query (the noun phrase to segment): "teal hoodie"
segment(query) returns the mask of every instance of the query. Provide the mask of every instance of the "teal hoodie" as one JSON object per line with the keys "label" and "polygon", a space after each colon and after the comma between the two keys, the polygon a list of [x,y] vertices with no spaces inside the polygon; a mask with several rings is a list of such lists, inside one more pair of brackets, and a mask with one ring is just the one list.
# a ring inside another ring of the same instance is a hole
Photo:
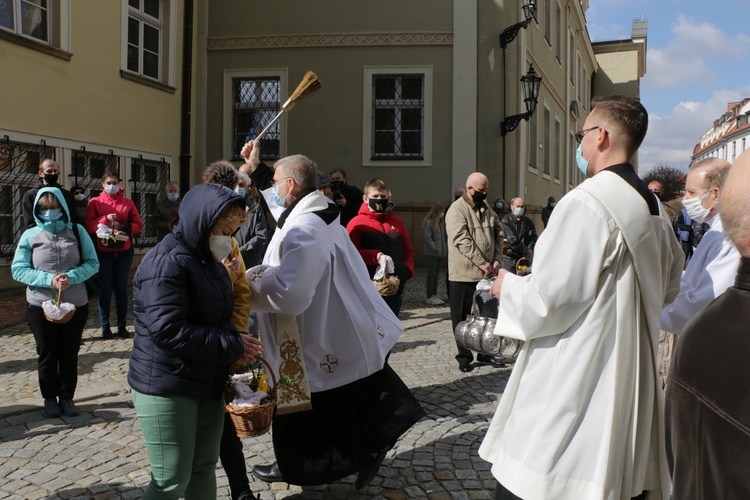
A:
{"label": "teal hoodie", "polygon": [[[26,295],[29,305],[41,306],[44,301],[51,299],[57,295],[57,290],[52,288],[52,280],[57,274],[65,273],[68,277],[70,285],[62,294],[62,300],[73,304],[78,307],[89,302],[84,282],[98,272],[99,264],[93,244],[82,225],[77,225],[83,256],[79,255],[78,241],[74,232],[73,225],[70,221],[70,210],[60,189],[53,187],[45,187],[40,189],[34,201],[33,216],[37,226],[26,230],[19,240],[11,267],[12,275],[15,280],[28,285]],[[63,217],[57,221],[46,222],[39,218],[38,205],[40,197],[48,192],[53,194],[58,200],[63,211]]]}

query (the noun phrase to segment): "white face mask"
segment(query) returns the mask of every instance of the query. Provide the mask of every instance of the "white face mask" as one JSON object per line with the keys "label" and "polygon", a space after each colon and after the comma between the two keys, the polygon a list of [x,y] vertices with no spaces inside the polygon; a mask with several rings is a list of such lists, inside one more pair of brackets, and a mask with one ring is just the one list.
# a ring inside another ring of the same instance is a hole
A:
{"label": "white face mask", "polygon": [[699,223],[703,223],[710,213],[710,209],[706,208],[702,205],[702,200],[712,191],[708,191],[698,198],[698,196],[686,199],[683,199],[682,203],[691,219]]}
{"label": "white face mask", "polygon": [[221,235],[210,235],[209,242],[209,248],[215,260],[220,262],[231,253],[232,247],[231,236]]}

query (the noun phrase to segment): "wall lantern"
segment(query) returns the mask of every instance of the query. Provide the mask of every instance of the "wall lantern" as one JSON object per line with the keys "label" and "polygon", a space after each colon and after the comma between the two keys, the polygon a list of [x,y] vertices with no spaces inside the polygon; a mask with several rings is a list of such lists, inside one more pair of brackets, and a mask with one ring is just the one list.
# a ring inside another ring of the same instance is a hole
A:
{"label": "wall lantern", "polygon": [[510,42],[511,43],[515,38],[520,30],[527,28],[531,20],[536,18],[536,0],[526,0],[522,7],[525,16],[525,20],[508,27],[500,35],[500,45],[504,50]]}
{"label": "wall lantern", "polygon": [[542,77],[537,74],[532,64],[529,69],[528,73],[520,79],[524,95],[524,100],[527,112],[507,117],[501,124],[501,132],[503,136],[512,131],[517,127],[521,120],[528,121],[536,109]]}

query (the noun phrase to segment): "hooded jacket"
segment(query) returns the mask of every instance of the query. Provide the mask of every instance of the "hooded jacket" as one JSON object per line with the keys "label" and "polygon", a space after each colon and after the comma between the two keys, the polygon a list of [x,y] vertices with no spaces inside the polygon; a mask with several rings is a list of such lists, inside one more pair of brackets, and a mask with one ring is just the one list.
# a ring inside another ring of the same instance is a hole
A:
{"label": "hooded jacket", "polygon": [[[27,285],[26,297],[29,304],[41,307],[42,303],[55,297],[58,292],[52,286],[52,281],[55,276],[62,273],[67,275],[70,286],[64,290],[61,300],[71,303],[78,307],[88,303],[88,296],[83,282],[98,272],[99,264],[93,244],[82,226],[74,227],[71,221],[70,210],[64,195],[58,187],[43,187],[37,192],[32,211],[36,226],[26,230],[19,240],[11,267],[13,279]],[[52,193],[57,199],[64,214],[60,220],[47,222],[39,218],[38,209],[39,198],[46,193]],[[80,254],[78,240],[74,232],[77,228],[80,239]]]}
{"label": "hooded jacket", "polygon": [[71,212],[71,218],[73,223],[84,224],[84,219],[78,217],[78,213],[73,209],[75,200],[71,192],[57,183],[53,185],[48,185],[44,184],[44,179],[40,177],[38,181],[38,187],[29,190],[24,194],[22,204],[22,211],[24,222],[26,229],[32,228],[36,226],[33,210],[38,192],[45,187],[54,187],[60,190]]}
{"label": "hooded jacket", "polygon": [[98,196],[90,200],[87,207],[85,221],[86,230],[90,233],[96,233],[99,224],[110,225],[107,216],[112,213],[116,213],[116,221],[122,224],[122,230],[130,236],[122,248],[114,248],[102,245],[97,237],[97,250],[104,252],[123,252],[132,249],[132,237],[140,234],[143,224],[137,208],[132,200],[124,197],[124,190],[121,186],[117,195],[111,195],[103,190]]}
{"label": "hooded jacket", "polygon": [[129,365],[128,382],[133,389],[144,394],[164,396],[184,396],[202,399],[221,399],[230,365],[243,354],[243,345],[240,335],[231,322],[234,305],[232,286],[226,267],[214,259],[209,248],[209,235],[224,209],[235,203],[245,206],[243,198],[223,186],[212,184],[202,184],[191,189],[185,196],[179,211],[180,224],[145,256],[135,275],[133,289],[135,337]]}
{"label": "hooded jacket", "polygon": [[371,279],[378,268],[377,254],[381,252],[391,257],[394,263],[395,272],[401,282],[396,295],[402,294],[406,282],[414,275],[413,249],[410,242],[406,228],[401,219],[388,210],[382,213],[372,212],[367,204],[361,203],[358,215],[349,221],[346,227],[353,244],[357,248],[367,267]]}

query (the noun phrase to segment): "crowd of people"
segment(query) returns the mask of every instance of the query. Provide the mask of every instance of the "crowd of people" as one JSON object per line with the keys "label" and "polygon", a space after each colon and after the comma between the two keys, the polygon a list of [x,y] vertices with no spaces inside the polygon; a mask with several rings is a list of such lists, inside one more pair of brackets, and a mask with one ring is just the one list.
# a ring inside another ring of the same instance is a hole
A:
{"label": "crowd of people", "polygon": [[[748,376],[743,358],[748,332],[741,315],[750,287],[749,153],[743,154],[734,165],[712,157],[694,165],[686,177],[681,211],[662,201],[663,184],[640,180],[631,162],[646,134],[649,114],[638,100],[616,96],[596,98],[577,138],[576,164],[587,180],[558,200],[550,196],[540,215],[545,230],[539,235],[521,196],[488,203],[489,177],[480,171],[470,174],[449,205],[435,201],[420,224],[426,270],[425,303],[436,306],[446,303],[438,294],[440,276],[445,276],[452,331],[477,307],[479,315],[496,317],[495,335],[524,341],[479,452],[498,481],[495,499],[568,499],[745,498],[750,490],[744,455],[750,448],[750,419],[730,388]],[[426,414],[387,360],[403,330],[400,315],[404,290],[414,273],[414,251],[406,224],[395,213],[391,190],[383,179],[369,179],[359,191],[340,167],[327,174],[303,154],[282,158],[272,167],[260,161],[260,143],[250,140],[242,150],[242,167],[221,160],[206,166],[200,183],[182,197],[177,184],[169,181],[154,213],[160,242],[144,256],[133,278],[134,340],[127,377],[151,465],[151,480],[144,498],[213,498],[216,494],[215,466],[221,460],[233,498],[253,498],[242,443],[225,407],[224,390],[231,369],[263,358],[281,381],[273,423],[274,462],[252,469],[258,480],[303,485],[328,484],[355,473],[357,490],[369,484],[399,437]],[[127,338],[128,280],[133,258],[133,238],[143,229],[140,215],[112,170],[103,174],[100,193],[88,200],[79,185],[68,191],[58,184],[59,166],[51,159],[39,164],[39,187],[28,192],[24,200],[25,230],[12,263],[13,278],[27,285],[27,319],[37,345],[39,385],[46,417],[74,416],[78,350],[88,314],[87,280],[97,274],[103,291],[97,300],[103,339],[115,337],[110,324],[111,295],[114,291],[118,336]],[[76,307],[65,324],[47,319],[42,304],[60,298]],[[474,370],[475,353],[457,342],[456,359],[460,373]],[[509,360],[479,351],[476,362],[500,368]],[[490,298],[477,299],[481,283],[487,281]],[[706,366],[705,358],[722,359],[722,370]]]}

